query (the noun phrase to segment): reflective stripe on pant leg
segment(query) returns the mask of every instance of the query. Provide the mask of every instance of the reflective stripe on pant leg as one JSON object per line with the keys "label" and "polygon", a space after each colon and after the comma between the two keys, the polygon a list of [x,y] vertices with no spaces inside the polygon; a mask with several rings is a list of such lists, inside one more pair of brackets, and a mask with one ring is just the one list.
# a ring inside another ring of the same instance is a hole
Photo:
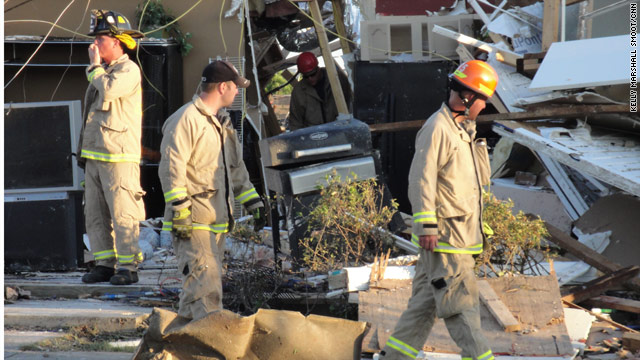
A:
{"label": "reflective stripe on pant leg", "polygon": [[91,250],[94,255],[96,261],[96,265],[113,268],[115,266],[117,255],[112,234],[113,228],[108,204],[105,199],[99,171],[98,162],[93,160],[87,160],[85,170],[85,204],[84,209],[86,229],[90,244]]}
{"label": "reflective stripe on pant leg", "polygon": [[387,342],[386,345],[392,348],[413,359],[415,359],[419,353],[420,352],[409,345],[391,336]]}
{"label": "reflective stripe on pant leg", "polygon": [[491,350],[488,351],[481,355],[476,358],[470,357],[463,357],[460,359],[465,360],[494,360],[494,357]]}

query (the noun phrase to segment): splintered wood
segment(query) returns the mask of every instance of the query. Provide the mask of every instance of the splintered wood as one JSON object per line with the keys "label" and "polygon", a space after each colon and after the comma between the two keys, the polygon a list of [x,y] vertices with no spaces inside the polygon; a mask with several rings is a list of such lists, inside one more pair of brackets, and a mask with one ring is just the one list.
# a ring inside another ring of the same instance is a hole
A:
{"label": "splintered wood", "polygon": [[[505,332],[504,328],[487,309],[485,305],[480,305],[483,333],[491,345],[493,353],[523,356],[568,356],[574,353],[564,322],[564,314],[557,281],[555,276],[532,277],[522,276],[485,279],[522,327],[521,331]],[[384,345],[393,331],[398,319],[406,308],[411,292],[411,282],[396,282],[397,287],[389,289],[372,288],[368,291],[359,293],[359,321],[367,321],[373,325],[363,341],[363,351],[378,352]],[[460,350],[450,337],[443,320],[437,319],[424,347],[428,351],[452,353],[459,353]]]}
{"label": "splintered wood", "polygon": [[372,284],[383,279],[384,279],[384,274],[386,270],[388,263],[391,249],[388,249],[386,255],[381,254],[379,259],[377,255],[376,255],[372,264],[369,282]]}

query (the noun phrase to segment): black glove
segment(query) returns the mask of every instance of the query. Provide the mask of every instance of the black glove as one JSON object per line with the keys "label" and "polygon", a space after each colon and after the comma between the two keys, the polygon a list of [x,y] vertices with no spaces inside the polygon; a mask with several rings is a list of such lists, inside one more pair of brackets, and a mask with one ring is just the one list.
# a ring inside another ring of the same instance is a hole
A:
{"label": "black glove", "polygon": [[251,211],[253,217],[254,223],[254,232],[258,232],[263,229],[266,224],[266,220],[267,222],[265,207],[261,206]]}
{"label": "black glove", "polygon": [[177,239],[188,240],[191,238],[192,230],[192,218],[190,208],[190,206],[177,210],[173,210],[172,227],[172,231]]}

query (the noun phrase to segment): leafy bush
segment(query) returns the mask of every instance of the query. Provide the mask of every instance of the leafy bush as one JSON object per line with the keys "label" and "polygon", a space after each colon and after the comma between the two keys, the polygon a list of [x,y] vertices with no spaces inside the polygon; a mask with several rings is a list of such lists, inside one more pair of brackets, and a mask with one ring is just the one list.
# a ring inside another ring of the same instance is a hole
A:
{"label": "leafy bush", "polygon": [[497,199],[492,193],[488,192],[483,195],[484,207],[483,220],[490,226],[494,233],[485,244],[483,253],[476,260],[476,265],[480,272],[487,276],[491,275],[500,276],[506,273],[526,273],[540,275],[545,271],[539,264],[543,261],[549,259],[552,255],[547,249],[542,246],[542,240],[549,235],[544,223],[540,218],[531,219],[521,211],[514,214],[512,209],[514,205],[512,200],[504,201]]}
{"label": "leafy bush", "polygon": [[[176,17],[170,14],[163,6],[161,0],[145,0],[136,7],[136,18],[140,26],[141,31],[145,33],[152,32],[174,21]],[[177,22],[176,22],[162,29],[166,34],[177,42],[182,56],[186,56],[194,46],[187,41],[193,36],[190,32],[183,33]],[[162,37],[162,34],[157,35]]]}
{"label": "leafy bush", "polygon": [[354,174],[349,178],[343,181],[335,174],[327,178],[328,185],[320,189],[320,196],[309,215],[309,235],[302,240],[300,245],[303,252],[303,260],[306,266],[315,271],[326,271],[347,266],[358,266],[364,263],[371,263],[375,255],[383,253],[393,244],[393,240],[389,234],[378,230],[386,228],[397,208],[397,203],[392,201],[391,207],[381,205],[383,190],[374,179],[358,181]]}
{"label": "leafy bush", "polygon": [[[285,84],[288,81],[282,76],[282,72],[277,72],[265,86],[265,90],[267,93],[276,88]],[[292,93],[293,88],[291,84],[290,84],[275,92],[275,94],[280,95],[288,95]]]}

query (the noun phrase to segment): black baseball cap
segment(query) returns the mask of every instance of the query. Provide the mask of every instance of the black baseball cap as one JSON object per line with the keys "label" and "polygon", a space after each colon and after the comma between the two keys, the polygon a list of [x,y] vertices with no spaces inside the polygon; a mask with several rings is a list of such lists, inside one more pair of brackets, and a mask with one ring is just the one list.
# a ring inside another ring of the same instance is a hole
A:
{"label": "black baseball cap", "polygon": [[240,75],[234,66],[227,61],[221,60],[216,60],[207,65],[203,71],[202,76],[202,83],[217,83],[229,81],[233,81],[239,88],[246,88],[250,85],[250,81]]}

